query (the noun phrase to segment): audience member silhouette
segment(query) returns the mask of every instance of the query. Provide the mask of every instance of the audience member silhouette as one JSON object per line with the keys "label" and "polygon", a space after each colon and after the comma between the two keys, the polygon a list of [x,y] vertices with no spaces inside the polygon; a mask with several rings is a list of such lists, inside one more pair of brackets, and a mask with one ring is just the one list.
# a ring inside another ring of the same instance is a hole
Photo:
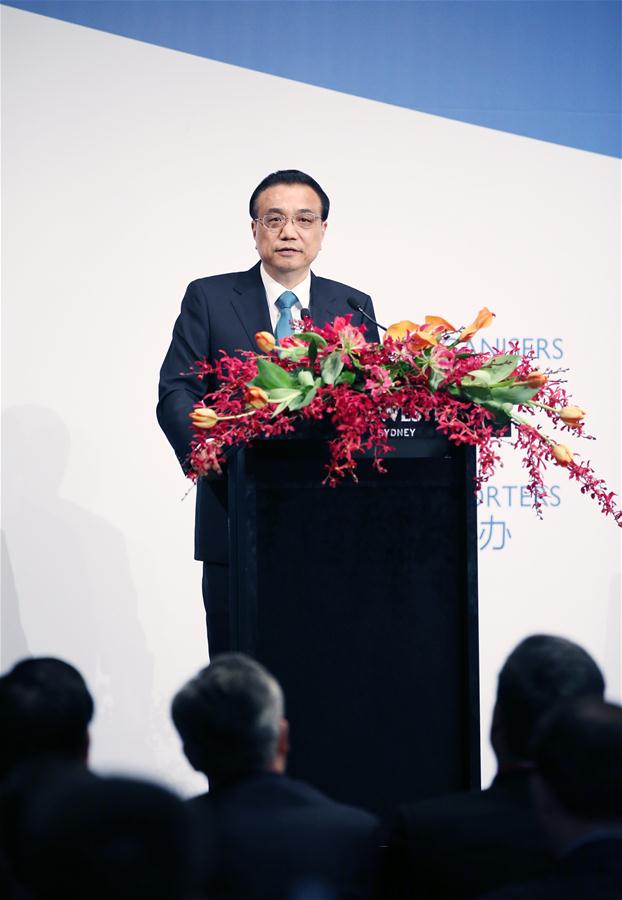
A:
{"label": "audience member silhouette", "polygon": [[487,900],[618,900],[622,895],[622,707],[597,701],[581,701],[559,707],[543,720],[534,739],[532,753],[536,768],[532,783],[532,793],[537,813],[544,830],[558,858],[556,868],[547,878],[503,889],[487,895]]}
{"label": "audience member silhouette", "polygon": [[53,785],[77,784],[97,779],[82,763],[55,755],[37,755],[13,767],[0,785],[0,830],[2,851],[11,888],[6,895],[12,899],[31,898],[31,894],[27,887],[32,871],[32,861],[23,841],[23,824],[33,803]]}
{"label": "audience member silhouette", "polygon": [[464,792],[402,806],[390,834],[385,866],[385,896],[393,898],[417,898],[423,900],[467,900],[503,884],[526,880],[539,875],[550,867],[553,859],[543,846],[530,798],[529,785],[531,770],[528,749],[537,721],[549,710],[564,700],[585,697],[602,697],[604,690],[603,676],[595,661],[577,644],[559,637],[535,634],[521,642],[510,655],[500,673],[490,739],[499,765],[492,787],[482,791]]}
{"label": "audience member silhouette", "polygon": [[313,788],[285,776],[289,739],[282,692],[277,682],[260,664],[240,654],[222,654],[183,687],[173,700],[172,716],[183,742],[184,752],[192,765],[209,778],[210,792],[189,802],[202,830],[202,853],[203,889],[210,897],[242,900],[296,900],[370,896],[376,857],[377,821],[367,812],[334,802]]}
{"label": "audience member silhouette", "polygon": [[18,663],[0,679],[0,781],[17,764],[44,755],[49,755],[86,764],[88,756],[89,740],[88,727],[93,715],[94,707],[92,698],[82,676],[73,666],[59,659],[49,658],[29,658]]}
{"label": "audience member silhouette", "polygon": [[25,880],[34,900],[171,900],[189,900],[193,874],[193,842],[189,815],[184,803],[167,790],[149,783],[116,777],[100,778],[73,770],[60,773],[33,797],[22,814],[18,837],[20,856],[29,863]]}
{"label": "audience member silhouette", "polygon": [[[80,672],[58,658],[24,659],[0,679],[0,892],[15,900],[189,900],[207,900],[333,900],[371,897],[375,890],[379,836],[378,821],[367,812],[332,801],[312,787],[285,775],[290,737],[279,683],[257,662],[241,654],[221,654],[176,694],[171,712],[189,762],[209,779],[210,791],[184,804],[162,787],[122,778],[99,778],[86,769],[93,701]],[[578,645],[559,637],[535,635],[518,644],[500,672],[490,737],[499,767],[491,788],[402,805],[391,829],[381,892],[382,900],[469,900],[478,896],[491,900],[613,900],[622,894],[622,708],[603,702],[604,679],[595,661]]]}
{"label": "audience member silhouette", "polygon": [[84,769],[88,758],[89,738],[88,729],[94,710],[93,700],[81,675],[72,665],[55,658],[29,658],[18,663],[0,679],[0,884],[3,896],[21,896],[18,884],[21,874],[16,856],[15,839],[16,825],[29,798],[45,783],[48,774],[55,761]]}

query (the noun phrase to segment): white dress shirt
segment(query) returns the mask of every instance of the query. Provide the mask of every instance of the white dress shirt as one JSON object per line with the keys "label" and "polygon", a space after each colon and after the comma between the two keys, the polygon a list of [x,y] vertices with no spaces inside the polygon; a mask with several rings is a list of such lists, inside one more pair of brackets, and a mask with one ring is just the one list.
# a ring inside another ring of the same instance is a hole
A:
{"label": "white dress shirt", "polygon": [[310,295],[311,275],[309,271],[304,279],[299,284],[294,287],[289,288],[280,284],[267,273],[262,263],[260,267],[260,272],[266,295],[273,333],[275,332],[277,323],[281,313],[279,309],[276,305],[276,301],[284,291],[290,290],[297,296],[298,300],[291,308],[291,315],[292,319],[296,320],[301,318],[301,310],[309,307]]}

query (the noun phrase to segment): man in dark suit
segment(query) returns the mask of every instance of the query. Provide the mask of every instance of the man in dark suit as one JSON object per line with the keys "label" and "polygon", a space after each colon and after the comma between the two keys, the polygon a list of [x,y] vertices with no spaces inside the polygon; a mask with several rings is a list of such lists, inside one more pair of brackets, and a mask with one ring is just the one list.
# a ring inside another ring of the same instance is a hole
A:
{"label": "man in dark suit", "polygon": [[[267,176],[254,191],[249,202],[252,231],[261,262],[248,271],[197,279],[188,286],[173,332],[173,338],[160,373],[158,420],[182,465],[186,469],[191,435],[189,413],[214,386],[186,375],[200,359],[214,360],[222,349],[230,355],[242,350],[259,351],[254,337],[259,331],[273,332],[279,339],[292,333],[291,321],[300,318],[304,310],[319,327],[353,311],[346,301],[351,297],[373,319],[374,313],[370,297],[345,284],[314,276],[309,269],[321,248],[331,203],[317,181],[297,170],[283,170]],[[207,617],[210,657],[229,648],[227,498],[227,479],[200,479],[198,484],[195,531],[195,558],[204,562],[203,593]],[[378,341],[377,328],[367,322],[367,339]],[[353,316],[353,325],[363,324],[363,316],[357,311]]]}
{"label": "man in dark suit", "polygon": [[540,724],[532,746],[532,754],[536,768],[532,781],[532,791],[536,811],[544,832],[557,857],[556,867],[548,877],[496,891],[486,896],[486,900],[618,900],[622,895],[622,707],[605,702],[584,700],[558,707]]}
{"label": "man in dark suit", "polygon": [[13,839],[16,859],[20,866],[24,891],[1,897],[17,900],[118,900],[189,900],[193,880],[194,846],[191,815],[185,803],[161,786],[123,777],[100,777],[57,762],[22,772],[22,777],[34,779],[15,824]]}
{"label": "man in dark suit", "polygon": [[237,900],[294,900],[312,896],[318,900],[365,897],[371,895],[377,848],[377,821],[368,812],[338,804],[306,784],[288,778],[285,773],[289,739],[282,692],[278,683],[260,664],[241,654],[222,654],[182,688],[173,700],[172,715],[190,764],[209,778],[210,792],[189,801],[202,837],[201,889],[210,897]]}
{"label": "man in dark suit", "polygon": [[94,703],[84,679],[73,666],[57,658],[27,658],[17,663],[0,678],[0,897],[20,896],[18,884],[23,877],[15,844],[16,824],[29,800],[46,781],[49,772],[74,769],[85,776],[89,747],[89,726],[94,710]]}
{"label": "man in dark suit", "polygon": [[536,724],[543,714],[563,700],[591,696],[601,698],[605,690],[601,670],[587,652],[573,642],[554,636],[534,635],[521,642],[509,656],[500,673],[490,740],[498,760],[498,770],[491,787],[482,791],[460,793],[402,806],[393,828],[387,855],[387,897],[429,900],[467,900],[497,886],[538,876],[551,865],[552,857],[543,844],[531,802],[529,786],[532,768],[528,749]]}

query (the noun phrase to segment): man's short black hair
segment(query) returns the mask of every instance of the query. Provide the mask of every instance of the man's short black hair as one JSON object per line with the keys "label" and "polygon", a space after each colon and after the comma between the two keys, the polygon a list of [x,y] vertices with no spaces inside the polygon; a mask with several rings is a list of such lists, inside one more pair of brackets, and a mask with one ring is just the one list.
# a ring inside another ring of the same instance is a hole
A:
{"label": "man's short black hair", "polygon": [[211,782],[220,784],[233,781],[268,769],[277,754],[280,725],[284,712],[283,694],[278,683],[262,665],[241,653],[222,653],[183,687],[174,698],[172,706],[173,721],[182,739],[185,753],[193,766],[208,776]]}
{"label": "man's short black hair", "polygon": [[321,217],[323,222],[327,220],[329,212],[330,202],[328,197],[317,181],[305,173],[301,171],[293,169],[281,170],[272,173],[265,177],[255,189],[252,194],[250,199],[249,206],[250,215],[253,220],[257,218],[257,202],[260,194],[267,189],[276,185],[285,184],[289,185],[294,184],[300,184],[307,185],[315,191],[321,202]]}
{"label": "man's short black hair", "polygon": [[56,658],[31,658],[20,661],[0,679],[0,777],[17,764],[39,755],[50,754],[73,759],[85,757],[88,742],[87,731],[94,709],[93,701],[82,675],[71,665]]}
{"label": "man's short black hair", "polygon": [[590,699],[560,705],[542,719],[534,737],[531,754],[542,777],[554,794],[565,811],[585,819],[605,820],[609,819],[622,820],[622,708],[614,704]]}
{"label": "man's short black hair", "polygon": [[499,675],[497,698],[497,713],[501,718],[505,738],[509,751],[518,758],[528,758],[528,749],[536,725],[541,716],[560,702],[585,697],[602,698],[605,686],[603,676],[596,662],[582,647],[567,639],[549,635],[534,635],[522,641],[508,657]]}

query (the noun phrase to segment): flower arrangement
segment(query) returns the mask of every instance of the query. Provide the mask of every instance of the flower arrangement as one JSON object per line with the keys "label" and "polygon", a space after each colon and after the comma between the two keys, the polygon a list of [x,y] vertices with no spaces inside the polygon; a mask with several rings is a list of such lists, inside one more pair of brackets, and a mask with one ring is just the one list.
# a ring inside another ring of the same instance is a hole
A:
{"label": "flower arrangement", "polygon": [[571,404],[558,371],[541,372],[533,367],[533,354],[519,355],[517,343],[507,352],[476,353],[466,345],[476,332],[492,323],[494,314],[484,307],[468,327],[458,330],[441,316],[426,316],[423,325],[404,320],[389,327],[382,344],[366,342],[364,326],[354,327],[348,314],[321,328],[304,323],[304,330],[276,343],[273,334],[260,331],[255,338],[261,353],[244,352],[234,358],[223,353],[215,363],[197,363],[196,375],[215,375],[219,387],[190,413],[194,434],[190,453],[191,478],[221,472],[227,450],[260,437],[280,436],[293,431],[299,421],[328,419],[333,428],[326,482],[333,487],[346,475],[356,479],[357,459],[362,450],[372,451],[374,467],[385,472],[384,461],[393,448],[387,442],[387,422],[396,409],[414,420],[434,421],[436,428],[455,444],[467,444],[478,447],[477,491],[495,472],[501,438],[512,422],[513,447],[521,454],[528,476],[527,488],[538,516],[542,514],[545,470],[549,462],[564,467],[570,478],[622,527],[622,512],[602,479],[597,478],[589,462],[580,460],[568,446],[545,432],[536,416],[543,417],[556,429],[592,440],[584,431],[585,411]]}

